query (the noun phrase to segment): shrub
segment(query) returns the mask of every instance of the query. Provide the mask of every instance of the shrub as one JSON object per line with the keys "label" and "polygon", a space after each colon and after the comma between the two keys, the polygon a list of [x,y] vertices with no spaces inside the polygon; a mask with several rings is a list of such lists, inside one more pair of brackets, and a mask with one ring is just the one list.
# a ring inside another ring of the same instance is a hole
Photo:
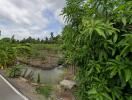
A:
{"label": "shrub", "polygon": [[15,63],[16,55],[16,51],[9,43],[3,42],[1,39],[0,41],[0,63],[3,67],[7,67],[9,65],[13,65]]}
{"label": "shrub", "polygon": [[14,66],[10,68],[7,69],[7,74],[8,76],[13,78],[16,77],[20,76],[21,74],[21,65],[17,65],[15,66]]}

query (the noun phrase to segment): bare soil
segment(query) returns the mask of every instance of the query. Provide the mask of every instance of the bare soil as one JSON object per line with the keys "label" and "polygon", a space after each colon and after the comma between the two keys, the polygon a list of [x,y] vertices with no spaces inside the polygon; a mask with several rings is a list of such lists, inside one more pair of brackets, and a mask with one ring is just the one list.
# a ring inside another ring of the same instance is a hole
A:
{"label": "bare soil", "polygon": [[45,100],[44,96],[37,94],[36,89],[37,86],[32,85],[29,81],[21,77],[19,78],[13,78],[9,79],[11,80],[13,85],[21,92],[23,93],[21,94],[23,94],[28,98],[30,99],[28,100]]}
{"label": "bare soil", "polygon": [[40,68],[46,70],[52,69],[56,67],[58,67],[58,63],[59,59],[61,59],[60,55],[58,54],[50,53],[52,54],[49,54],[45,55],[45,58],[39,58],[25,57],[17,57],[17,61],[21,63],[29,65],[33,67]]}

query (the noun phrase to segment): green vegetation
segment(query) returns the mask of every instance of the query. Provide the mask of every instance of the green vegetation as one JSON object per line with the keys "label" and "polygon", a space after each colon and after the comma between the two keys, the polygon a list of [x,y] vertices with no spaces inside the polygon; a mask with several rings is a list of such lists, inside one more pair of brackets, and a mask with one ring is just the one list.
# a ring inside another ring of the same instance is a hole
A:
{"label": "green vegetation", "polygon": [[14,64],[16,57],[16,49],[13,48],[10,44],[11,43],[5,43],[7,42],[0,41],[0,67],[7,67],[10,63],[10,65]]}
{"label": "green vegetation", "polygon": [[57,44],[31,44],[32,49],[36,49],[37,48],[39,50],[49,50],[56,51],[60,48],[57,48],[61,45]]}
{"label": "green vegetation", "polygon": [[21,57],[33,58],[34,59],[35,58],[43,60],[45,60],[48,55],[53,55],[51,54],[55,55],[53,54],[58,54],[58,53],[60,50],[60,45],[58,44],[39,44],[41,43],[37,44],[33,44],[31,43],[29,44],[30,46],[30,53],[28,54],[22,55]]}
{"label": "green vegetation", "polygon": [[0,67],[8,67],[10,64],[10,66],[15,64],[16,62],[16,60],[17,56],[25,54],[28,54],[30,51],[30,47],[29,47],[26,45],[13,44],[10,42],[6,42],[2,40],[0,40]]}
{"label": "green vegetation", "polygon": [[63,43],[63,47],[68,64],[73,64],[79,68],[78,72],[76,76],[76,80],[78,84],[76,91],[77,100],[132,100],[132,61],[131,63],[132,57],[132,1],[130,0],[73,0],[66,0],[66,6],[63,10],[63,14],[65,17],[67,24],[64,28],[62,36]]}
{"label": "green vegetation", "polygon": [[10,68],[8,68],[6,72],[8,77],[12,77],[13,78],[17,77],[21,75],[21,70],[22,66],[20,65],[16,65]]}
{"label": "green vegetation", "polygon": [[[18,40],[14,39],[14,35],[13,34],[12,38],[4,38],[0,40],[0,68],[4,68],[10,66],[15,65],[16,61],[17,61],[17,57],[20,58],[38,58],[44,61],[46,58],[46,54],[48,54],[50,52],[56,54],[59,50],[59,46],[61,42],[60,42],[61,40],[60,35],[56,36],[55,37],[53,33],[51,33],[51,37],[46,39],[48,39],[48,41],[46,40],[34,39],[30,37],[26,39],[20,40]],[[49,51],[48,53],[46,52]]]}
{"label": "green vegetation", "polygon": [[[79,100],[132,100],[132,61],[131,63],[132,57],[132,0],[66,0],[66,6],[64,7],[62,15],[64,15],[65,20],[67,23],[63,30],[62,36],[59,35],[55,37],[53,32],[51,32],[50,37],[46,37],[45,40],[35,39],[31,37],[24,39],[20,41],[14,39],[13,35],[11,39],[9,38],[5,38],[0,40],[0,67],[5,67],[15,65],[17,57],[22,57],[26,60],[30,58],[41,58],[42,61],[49,57],[47,61],[51,61],[51,57],[56,56],[57,52],[60,51],[59,45],[63,42],[62,47],[64,51],[66,61],[65,62],[70,65],[70,64],[76,66],[78,70],[76,77],[77,87],[75,91],[76,99]],[[38,93],[42,94],[47,97],[51,94],[52,90],[52,86],[41,86],[36,89]],[[9,76],[14,77],[18,76],[20,73],[20,66],[16,66],[9,69]],[[58,64],[64,63],[64,59],[59,59]],[[40,83],[40,75],[38,74],[37,82]],[[49,55],[52,51],[53,55]]]}
{"label": "green vegetation", "polygon": [[41,94],[46,97],[48,98],[50,96],[53,89],[52,86],[46,85],[48,86],[41,86],[36,89],[36,91],[40,94]]}

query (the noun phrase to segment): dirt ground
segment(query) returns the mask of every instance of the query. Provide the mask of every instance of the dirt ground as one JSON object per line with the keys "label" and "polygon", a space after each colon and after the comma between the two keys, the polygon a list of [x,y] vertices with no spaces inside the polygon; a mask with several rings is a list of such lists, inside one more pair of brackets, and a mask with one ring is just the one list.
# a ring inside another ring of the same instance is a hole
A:
{"label": "dirt ground", "polygon": [[[21,77],[19,78],[11,79],[14,83],[16,87],[17,88],[26,96],[29,98],[31,99],[29,100],[46,100],[48,99],[43,98],[45,97],[36,93],[35,88],[37,87],[35,83],[34,85],[32,84],[27,80]],[[76,100],[75,99],[73,95],[73,90],[66,90],[62,88],[59,84],[57,84],[54,86],[54,90],[52,95],[50,96],[53,98],[48,100]],[[67,71],[64,76],[64,79],[73,80],[74,77],[73,70],[70,66],[67,70]]]}
{"label": "dirt ground", "polygon": [[[30,99],[28,100],[47,100],[44,96],[37,94],[35,90],[37,86],[37,84],[32,84],[25,79],[21,77],[19,78],[12,78],[11,80],[13,84],[13,86],[14,84],[16,88],[21,92],[23,93],[21,94],[23,94],[28,98]],[[52,95],[50,96],[53,98],[48,100],[75,100],[71,90],[65,90],[58,85],[56,85]]]}
{"label": "dirt ground", "polygon": [[28,100],[46,100],[44,97],[44,96],[37,94],[37,92],[35,90],[37,86],[33,85],[30,83],[28,83],[30,82],[25,79],[21,77],[19,78],[11,78],[10,81],[11,79],[13,86],[14,84],[16,88],[23,94],[28,98],[30,99]]}
{"label": "dirt ground", "polygon": [[58,63],[59,57],[55,57],[49,56],[48,57],[47,56],[45,60],[44,60],[37,58],[34,59],[30,58],[17,58],[18,62],[29,65],[33,67],[40,68],[46,70],[52,69],[56,67],[58,67]]}

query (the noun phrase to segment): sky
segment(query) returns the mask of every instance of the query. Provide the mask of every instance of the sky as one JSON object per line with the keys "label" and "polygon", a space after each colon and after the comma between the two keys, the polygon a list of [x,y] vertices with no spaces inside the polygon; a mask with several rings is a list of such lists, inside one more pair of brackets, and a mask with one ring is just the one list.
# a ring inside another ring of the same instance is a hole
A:
{"label": "sky", "polygon": [[50,35],[50,32],[54,32],[55,35],[60,34],[65,24],[63,18],[63,16],[60,16],[62,9],[65,5],[65,0],[0,0],[0,29],[2,33],[1,32],[1,37],[10,37],[14,35],[16,39],[21,39],[26,38],[30,36],[34,38],[45,38],[45,37]]}

